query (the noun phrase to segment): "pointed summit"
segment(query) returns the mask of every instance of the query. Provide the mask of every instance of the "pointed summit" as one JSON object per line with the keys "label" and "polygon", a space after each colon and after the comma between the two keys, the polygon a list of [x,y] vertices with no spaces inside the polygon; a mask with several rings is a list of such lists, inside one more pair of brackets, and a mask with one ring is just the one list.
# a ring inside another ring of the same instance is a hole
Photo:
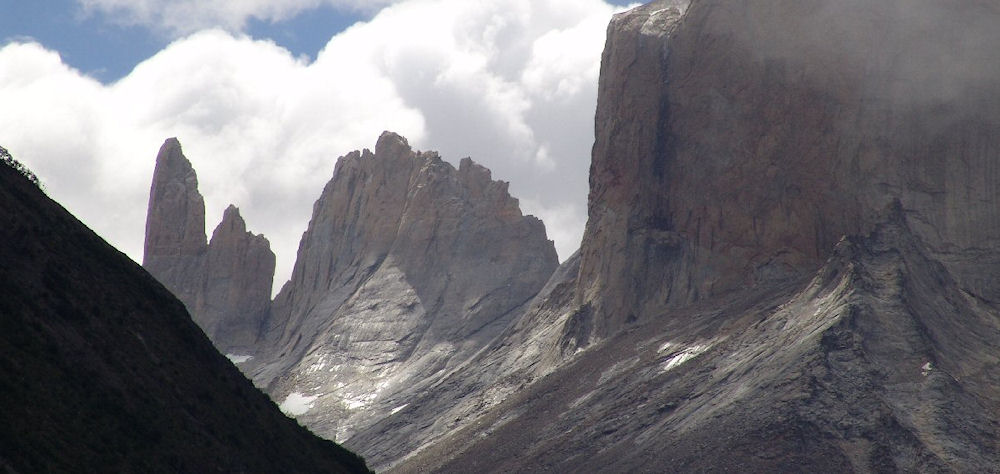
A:
{"label": "pointed summit", "polygon": [[270,298],[275,266],[275,254],[270,250],[268,239],[247,231],[245,222],[236,206],[230,205],[224,212],[223,219],[214,231],[208,250],[203,298],[195,314],[196,320],[221,350],[242,350],[250,348],[256,341],[270,308]]}
{"label": "pointed summit", "polygon": [[203,197],[198,190],[197,176],[176,138],[165,140],[158,153],[151,186],[146,225],[143,266],[191,309],[201,290],[199,281],[190,276],[203,274],[204,256],[207,250],[205,230],[205,209]]}
{"label": "pointed summit", "polygon": [[204,200],[198,189],[197,176],[176,138],[170,138],[160,147],[151,186],[143,266],[186,305],[193,318],[221,350],[244,348],[254,342],[270,309],[270,298],[275,262],[275,258],[265,237],[247,232],[245,223],[237,207],[230,205],[225,211],[222,221],[213,233],[211,244],[206,244]]}
{"label": "pointed summit", "polygon": [[197,176],[189,161],[184,155],[179,141],[175,138],[165,140],[158,153],[151,187],[146,226],[146,238],[144,248],[144,264],[155,264],[158,258],[200,254],[204,252],[206,247],[205,224],[205,209],[203,197],[199,192]]}

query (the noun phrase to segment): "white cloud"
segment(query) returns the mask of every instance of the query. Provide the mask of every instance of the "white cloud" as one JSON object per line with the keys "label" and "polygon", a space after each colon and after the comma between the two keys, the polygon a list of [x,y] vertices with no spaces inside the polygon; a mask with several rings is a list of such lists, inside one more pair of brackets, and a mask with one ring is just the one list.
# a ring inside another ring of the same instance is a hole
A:
{"label": "white cloud", "polygon": [[104,85],[66,66],[57,54],[33,43],[11,43],[0,50],[0,142],[38,174],[51,195],[133,259],[140,261],[149,184],[156,151],[166,137],[177,136],[196,169],[206,202],[209,235],[229,202],[239,205],[252,231],[267,234],[278,257],[277,287],[287,279],[313,204],[333,170],[335,158],[357,148],[372,147],[380,131],[392,130],[407,136],[416,148],[437,150],[453,164],[466,155],[494,170],[494,177],[510,181],[512,194],[522,199],[522,210],[542,217],[563,259],[576,249],[585,223],[587,183],[599,62],[606,24],[615,8],[599,0],[412,0],[387,7],[371,20],[335,36],[312,64],[271,43],[219,30],[202,31],[175,41],[118,82]]}

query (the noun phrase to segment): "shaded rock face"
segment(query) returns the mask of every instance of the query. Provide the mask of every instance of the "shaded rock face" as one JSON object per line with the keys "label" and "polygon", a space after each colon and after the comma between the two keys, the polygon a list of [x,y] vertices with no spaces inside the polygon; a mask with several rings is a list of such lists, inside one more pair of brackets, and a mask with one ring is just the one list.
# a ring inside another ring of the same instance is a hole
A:
{"label": "shaded rock face", "polygon": [[[1000,343],[1000,313],[997,306],[997,167],[1000,163],[1000,54],[996,51],[998,8],[993,2],[695,0],[690,6],[662,0],[616,16],[609,27],[599,92],[588,223],[576,273],[543,303],[535,304],[478,357],[435,384],[421,402],[448,421],[435,421],[428,413],[407,407],[357,435],[353,441],[370,443],[375,464],[392,472],[636,472],[669,469],[681,472],[999,472],[1000,396],[996,348]],[[512,356],[522,349],[545,360],[546,368]],[[560,326],[558,338],[547,337],[553,324]]]}
{"label": "shaded rock face", "polygon": [[[401,407],[371,426],[365,427],[344,443],[365,453],[366,459],[379,472],[402,466],[405,471],[433,472],[425,463],[428,457],[439,460],[444,452],[457,445],[443,441],[451,434],[469,425],[478,424],[482,415],[500,409],[505,400],[524,390],[537,380],[558,370],[567,361],[561,342],[566,322],[580,311],[575,306],[575,290],[580,258],[578,252],[561,265],[523,313],[519,314],[500,335],[473,357],[462,363],[439,380],[421,384],[416,394],[405,393],[406,399],[392,394],[387,401],[388,406]],[[524,407],[513,407],[520,412]]]}
{"label": "shaded rock face", "polygon": [[256,344],[269,311],[275,261],[275,257],[264,237],[247,232],[245,223],[234,205],[226,209],[222,221],[214,232],[210,243],[206,244],[204,201],[198,189],[197,176],[176,138],[166,140],[158,154],[150,193],[149,210],[147,216],[143,266],[184,302],[196,321],[222,351],[246,351]]}
{"label": "shaded rock face", "polygon": [[[414,152],[403,137],[387,132],[380,137],[374,151],[354,152],[339,159],[333,176],[315,205],[312,220],[301,241],[292,277],[274,301],[265,351],[243,367],[263,387],[315,432],[344,440],[356,431],[406,404],[414,395],[492,341],[542,288],[559,263],[552,242],[546,238],[543,224],[534,217],[522,215],[505,182],[493,181],[488,170],[465,158],[457,169],[440,159],[435,152]],[[293,400],[308,400],[308,404],[295,408]]]}
{"label": "shaded rock face", "polygon": [[607,336],[666,307],[677,307],[739,287],[811,274],[823,261],[843,234],[864,234],[884,217],[880,212],[889,202],[901,201],[911,227],[966,290],[996,302],[1000,289],[993,275],[998,263],[1000,167],[1000,54],[996,49],[1000,13],[995,3],[974,1],[753,1],[703,0],[693,2],[684,14],[660,1],[617,16],[612,22],[603,59],[596,124],[588,224],[582,247],[580,302],[594,307],[593,334]]}
{"label": "shaded rock face", "polygon": [[188,315],[182,303],[139,266],[114,249],[49,198],[17,170],[0,163],[0,391],[5,406],[0,411],[0,470],[7,472],[135,472],[158,473],[195,472],[369,472],[361,459],[331,442],[316,437],[285,416],[228,361],[216,351]]}
{"label": "shaded rock face", "polygon": [[220,348],[234,350],[253,348],[262,334],[264,324],[270,309],[272,284],[275,265],[275,257],[266,238],[247,231],[246,225],[237,208],[231,205],[224,212],[223,219],[213,233],[206,255],[204,293],[196,311],[201,321],[199,322]]}
{"label": "shaded rock face", "polygon": [[1000,315],[996,308],[966,292],[907,225],[900,206],[868,236],[846,238],[834,246],[829,259],[810,279],[793,281],[761,291],[749,288],[672,311],[670,318],[652,318],[596,344],[548,376],[512,394],[489,411],[400,464],[391,472],[638,472],[668,468],[681,472],[997,472],[1000,465],[1000,364],[995,348],[1000,338]]}
{"label": "shaded rock face", "polygon": [[201,278],[191,278],[204,272],[204,257],[207,251],[205,231],[205,209],[203,197],[198,190],[197,175],[182,151],[179,141],[175,137],[165,141],[158,153],[154,170],[147,215],[143,262],[144,267],[162,282],[191,309],[201,293]]}

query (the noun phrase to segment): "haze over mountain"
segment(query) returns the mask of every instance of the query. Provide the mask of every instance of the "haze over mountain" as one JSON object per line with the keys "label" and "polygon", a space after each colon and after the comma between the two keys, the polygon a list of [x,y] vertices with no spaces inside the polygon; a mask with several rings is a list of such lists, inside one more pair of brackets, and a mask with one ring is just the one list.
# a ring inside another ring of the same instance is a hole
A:
{"label": "haze over mountain", "polygon": [[3,159],[0,169],[0,333],[0,470],[15,472],[368,472],[363,461],[351,452],[315,436],[286,417],[219,353],[191,320],[182,303],[131,260],[110,246],[49,198],[23,174],[8,166],[6,150],[0,148]]}

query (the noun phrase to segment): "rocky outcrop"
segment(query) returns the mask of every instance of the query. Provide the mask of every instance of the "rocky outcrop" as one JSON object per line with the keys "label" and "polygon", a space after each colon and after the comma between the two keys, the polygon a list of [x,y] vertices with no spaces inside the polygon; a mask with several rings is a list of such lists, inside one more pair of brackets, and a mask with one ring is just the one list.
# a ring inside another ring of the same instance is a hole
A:
{"label": "rocky outcrop", "polygon": [[236,351],[253,350],[263,332],[263,327],[270,310],[272,285],[275,266],[275,257],[266,238],[247,231],[246,225],[237,208],[231,205],[224,211],[223,219],[213,233],[206,256],[203,295],[195,309],[200,324],[221,349]]}
{"label": "rocky outcrop", "polygon": [[809,0],[804,2],[704,0],[694,2],[684,14],[659,1],[614,18],[603,59],[596,125],[588,224],[582,247],[580,303],[593,307],[594,320],[587,323],[598,337],[608,336],[634,322],[741,286],[811,274],[824,260],[842,235],[863,234],[883,217],[880,212],[889,202],[900,201],[915,232],[969,291],[996,302],[1000,289],[992,274],[999,262],[1000,208],[995,205],[1000,185],[996,156],[1000,149],[999,54],[992,46],[1000,35],[993,26],[1000,15],[996,6],[984,2],[882,1],[878,2]]}
{"label": "rocky outcrop", "polygon": [[0,366],[0,390],[5,406],[0,412],[0,470],[7,472],[133,472],[156,473],[197,472],[368,472],[362,459],[332,443],[314,436],[278,411],[277,407],[216,350],[187,314],[183,304],[146,272],[83,225],[16,170],[0,163]]}
{"label": "rocky outcrop", "polygon": [[759,287],[734,292],[671,312],[671,317],[649,319],[598,343],[544,379],[513,393],[491,410],[424,449],[391,472],[636,472],[668,468],[678,472],[998,472],[1000,431],[1000,364],[995,348],[1000,338],[1000,312],[965,291],[906,225],[900,206],[868,236],[843,239],[811,280],[790,282],[760,291]]}
{"label": "rocky outcrop", "polygon": [[234,205],[226,209],[222,221],[215,230],[210,243],[206,244],[204,201],[199,191],[196,173],[185,156],[177,139],[172,137],[164,143],[157,157],[152,183],[147,218],[143,266],[177,296],[185,304],[195,320],[220,350],[228,352],[244,352],[253,348],[260,336],[270,308],[270,298],[276,258],[264,237],[247,232],[245,223]]}
{"label": "rocky outcrop", "polygon": [[364,452],[367,459],[376,470],[384,471],[408,462],[415,454],[419,460],[405,468],[424,472],[433,472],[425,468],[424,448],[438,454],[437,445],[454,432],[476,422],[483,414],[499,408],[505,400],[524,390],[536,381],[558,370],[567,361],[561,342],[567,321],[579,311],[575,304],[575,290],[580,258],[578,252],[561,265],[523,313],[519,313],[506,329],[486,347],[432,384],[422,385],[416,394],[406,394],[407,398],[388,397],[388,405],[400,408],[347,440],[345,444]]}
{"label": "rocky outcrop", "polygon": [[355,431],[405,406],[422,390],[485,347],[522,311],[548,280],[558,263],[554,247],[539,219],[521,214],[517,201],[507,193],[507,183],[492,180],[489,170],[465,158],[457,169],[432,152],[415,152],[401,136],[386,132],[379,139],[374,151],[353,152],[339,159],[333,177],[317,201],[309,227],[301,241],[291,280],[284,286],[274,302],[266,351],[244,366],[257,382],[316,433],[347,440]]}
{"label": "rocky outcrop", "polygon": [[[629,472],[650,470],[780,472],[997,471],[1000,397],[994,349],[1000,342],[996,271],[1000,262],[996,167],[1000,153],[1000,54],[993,47],[1000,10],[987,2],[698,0],[690,4],[662,0],[616,16],[609,27],[599,92],[588,221],[577,272],[554,287],[561,288],[518,318],[486,351],[433,386],[415,408],[406,407],[351,439],[391,472]],[[542,363],[516,359],[521,350]]]}
{"label": "rocky outcrop", "polygon": [[273,305],[266,354],[243,367],[289,411],[326,436],[339,437],[372,458],[377,468],[408,472],[638,471],[669,467],[683,471],[918,471],[995,472],[1000,462],[1000,389],[995,348],[1000,340],[1000,211],[999,207],[1000,53],[996,49],[1000,8],[983,1],[698,0],[690,4],[661,0],[615,17],[609,27],[598,99],[587,227],[581,250],[541,287],[551,270],[537,222],[522,217],[503,189],[471,201],[470,181],[494,190],[498,185],[467,161],[457,171],[432,154],[413,152],[399,136],[384,134],[375,150],[345,156],[316,206],[292,276]]}
{"label": "rocky outcrop", "polygon": [[205,209],[203,197],[198,190],[197,175],[182,151],[179,141],[175,138],[169,138],[161,147],[157,156],[152,182],[147,216],[143,260],[143,266],[192,310],[201,295],[202,279],[193,276],[204,274],[204,259],[207,249],[205,230]]}

